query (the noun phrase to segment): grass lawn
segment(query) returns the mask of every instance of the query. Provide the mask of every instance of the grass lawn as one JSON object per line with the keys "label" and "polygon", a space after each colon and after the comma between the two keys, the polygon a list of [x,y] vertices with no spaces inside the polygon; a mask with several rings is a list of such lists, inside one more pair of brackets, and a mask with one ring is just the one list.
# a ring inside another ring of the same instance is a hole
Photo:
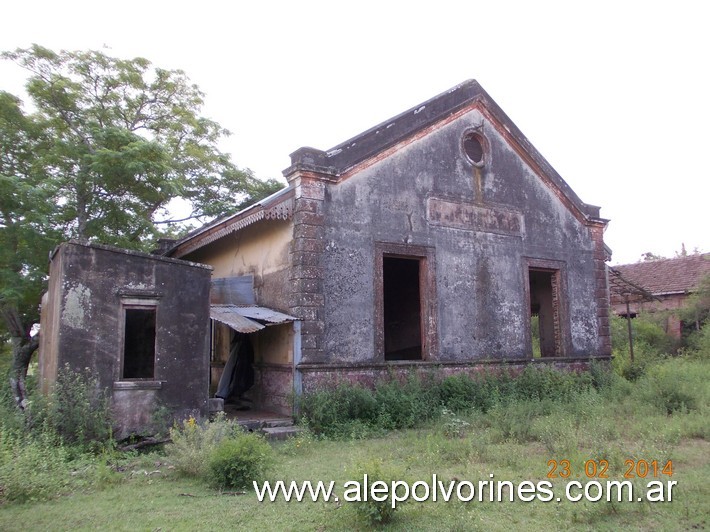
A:
{"label": "grass lawn", "polygon": [[[343,530],[368,528],[348,503],[300,502],[258,502],[252,489],[241,495],[222,494],[199,481],[182,478],[169,468],[162,456],[153,453],[124,462],[125,471],[108,475],[99,489],[84,493],[80,491],[48,502],[7,504],[0,508],[0,529],[51,530],[63,529],[182,530],[248,529],[259,530]],[[710,474],[710,443],[701,439],[683,439],[663,449],[656,441],[646,455],[639,444],[613,443],[629,450],[624,456],[652,460],[657,454],[673,460],[673,480],[677,481],[672,502],[643,503],[539,502],[410,502],[401,506],[387,530],[476,530],[545,529],[549,530],[586,529],[682,530],[707,527],[710,495],[707,479]],[[473,431],[465,438],[447,439],[437,426],[426,429],[403,431],[381,438],[358,441],[318,441],[305,437],[298,447],[294,442],[277,445],[278,465],[271,476],[275,480],[335,480],[338,494],[343,495],[343,483],[356,478],[351,465],[364,457],[380,457],[399,468],[407,480],[428,480],[434,472],[442,480],[486,480],[492,472],[497,480],[544,480],[548,472],[548,459],[562,460],[563,455],[551,454],[540,442],[517,443],[485,443],[486,436]],[[581,472],[585,458],[578,454],[581,463],[573,462],[573,478],[587,480]],[[619,478],[621,469],[612,460],[610,477]],[[552,485],[562,494],[563,481],[557,478]]]}
{"label": "grass lawn", "polygon": [[[491,502],[443,500],[401,504],[385,530],[705,530],[710,523],[710,362],[676,359],[654,365],[641,380],[631,383],[618,379],[604,388],[580,390],[564,399],[518,399],[498,402],[486,410],[470,409],[465,413],[446,412],[418,428],[388,432],[361,432],[362,424],[342,425],[353,429],[353,434],[341,433],[342,440],[317,439],[307,431],[289,441],[272,444],[275,460],[268,478],[273,481],[335,481],[334,491],[341,501],[259,502],[254,490],[221,493],[203,481],[181,475],[174,445],[170,453],[85,455],[72,459],[39,438],[21,446],[0,431],[0,530],[366,530],[372,527],[345,497],[346,482],[363,479],[357,467],[377,459],[396,471],[396,480],[429,482],[434,474],[445,484],[491,480],[534,483],[550,481],[555,495],[548,501]],[[628,469],[627,460],[658,462],[658,471],[633,480],[635,500],[649,481],[675,482],[671,502],[609,502],[569,501],[564,498],[566,482],[621,480]],[[36,499],[19,502],[8,495],[33,484],[45,486]],[[608,461],[607,479],[586,477],[585,462]],[[548,478],[553,459],[561,473],[563,460],[569,460],[569,478]],[[668,461],[673,461],[672,477],[660,471]]]}

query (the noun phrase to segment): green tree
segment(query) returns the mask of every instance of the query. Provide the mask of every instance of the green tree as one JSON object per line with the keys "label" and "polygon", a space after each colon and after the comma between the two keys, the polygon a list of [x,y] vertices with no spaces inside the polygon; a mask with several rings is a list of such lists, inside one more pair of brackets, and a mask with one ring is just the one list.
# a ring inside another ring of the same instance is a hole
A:
{"label": "green tree", "polygon": [[[683,308],[678,311],[678,317],[685,325],[684,329],[685,341],[694,345],[694,337],[699,335],[699,332],[708,324],[710,316],[710,274],[703,277],[686,302]],[[706,330],[705,334],[708,334]]]}
{"label": "green tree", "polygon": [[[161,233],[174,233],[189,224],[233,212],[276,191],[282,186],[276,180],[260,181],[248,170],[239,169],[216,145],[229,132],[215,122],[202,116],[203,94],[182,71],[155,68],[145,59],[116,59],[98,51],[58,52],[34,44],[31,48],[2,53],[2,57],[18,64],[29,72],[26,87],[34,112],[25,115],[17,98],[3,92],[0,101],[0,138],[2,153],[0,172],[0,305],[5,331],[13,340],[14,379],[21,382],[17,396],[22,399],[22,384],[28,361],[38,342],[28,334],[36,320],[39,297],[46,277],[47,252],[62,239],[73,238],[92,240],[129,248],[148,248]],[[178,198],[185,200],[190,212],[178,219],[171,217],[170,202]]]}
{"label": "green tree", "polygon": [[0,318],[0,341],[12,340],[13,360],[11,380],[14,395],[21,405],[25,396],[24,379],[31,356],[38,346],[38,337],[31,335],[32,325],[38,321],[39,303],[44,284],[48,252],[59,238],[61,233],[55,229],[50,221],[53,213],[51,189],[46,185],[52,180],[38,160],[37,155],[46,149],[47,143],[41,124],[21,112],[19,99],[5,92],[0,92]]}

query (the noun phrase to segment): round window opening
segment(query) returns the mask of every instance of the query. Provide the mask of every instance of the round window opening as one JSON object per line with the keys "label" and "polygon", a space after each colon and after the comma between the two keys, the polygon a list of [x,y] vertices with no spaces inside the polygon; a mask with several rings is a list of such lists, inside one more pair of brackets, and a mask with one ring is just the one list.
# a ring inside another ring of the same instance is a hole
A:
{"label": "round window opening", "polygon": [[484,147],[480,137],[476,134],[471,133],[465,136],[463,143],[463,148],[466,155],[474,164],[479,165],[483,164],[484,160]]}

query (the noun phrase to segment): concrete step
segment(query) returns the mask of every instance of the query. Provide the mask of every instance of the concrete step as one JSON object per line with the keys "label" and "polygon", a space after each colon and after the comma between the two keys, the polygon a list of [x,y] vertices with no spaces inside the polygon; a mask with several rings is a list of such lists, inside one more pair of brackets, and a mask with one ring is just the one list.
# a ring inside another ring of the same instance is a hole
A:
{"label": "concrete step", "polygon": [[284,440],[294,436],[298,434],[302,429],[296,426],[290,425],[291,426],[286,426],[268,427],[262,428],[261,431],[267,439],[272,440]]}
{"label": "concrete step", "polygon": [[293,426],[293,420],[289,418],[285,418],[281,419],[273,419],[264,421],[264,428],[288,427]]}

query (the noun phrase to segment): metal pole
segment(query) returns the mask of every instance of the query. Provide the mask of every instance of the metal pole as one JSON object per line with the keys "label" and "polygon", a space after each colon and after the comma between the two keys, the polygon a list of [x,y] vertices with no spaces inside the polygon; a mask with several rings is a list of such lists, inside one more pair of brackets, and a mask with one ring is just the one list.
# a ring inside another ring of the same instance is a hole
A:
{"label": "metal pole", "polygon": [[628,331],[629,346],[630,356],[631,363],[633,364],[634,360],[634,354],[633,341],[631,320],[630,311],[629,300],[627,295],[625,299],[626,307],[626,315]]}

